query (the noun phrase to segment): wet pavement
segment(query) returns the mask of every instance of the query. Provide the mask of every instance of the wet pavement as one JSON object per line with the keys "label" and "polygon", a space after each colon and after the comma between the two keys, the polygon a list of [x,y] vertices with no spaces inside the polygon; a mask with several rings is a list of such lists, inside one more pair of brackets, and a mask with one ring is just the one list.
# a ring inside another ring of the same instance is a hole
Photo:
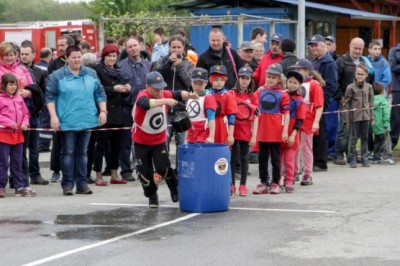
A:
{"label": "wet pavement", "polygon": [[[295,186],[296,191],[292,194],[283,193],[279,195],[252,195],[232,198],[228,212],[196,214],[181,212],[178,204],[171,202],[167,186],[161,185],[159,191],[160,209],[149,209],[140,184],[136,181],[125,185],[91,186],[94,195],[76,195],[69,197],[62,196],[60,183],[52,183],[47,186],[33,186],[39,195],[34,198],[15,198],[12,191],[7,189],[7,198],[0,200],[1,265],[196,265],[394,265],[400,265],[400,246],[398,242],[400,235],[400,174],[400,164],[393,166],[374,165],[370,168],[360,168],[354,169],[330,164],[329,172],[315,173],[314,186],[306,187]],[[250,190],[257,185],[257,165],[251,165],[248,186]],[[42,175],[48,178],[51,173],[43,168]],[[40,159],[45,162],[47,153]]]}

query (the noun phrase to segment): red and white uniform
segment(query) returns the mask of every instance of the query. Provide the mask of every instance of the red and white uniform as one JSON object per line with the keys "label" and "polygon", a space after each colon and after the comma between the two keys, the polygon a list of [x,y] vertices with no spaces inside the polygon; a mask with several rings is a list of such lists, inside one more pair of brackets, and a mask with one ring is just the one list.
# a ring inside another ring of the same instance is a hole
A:
{"label": "red and white uniform", "polygon": [[283,122],[283,114],[289,113],[290,105],[290,98],[288,94],[284,91],[282,87],[278,87],[270,89],[265,86],[261,86],[254,94],[256,99],[256,103],[260,110],[258,124],[257,141],[266,142],[282,142]]}
{"label": "red and white uniform", "polygon": [[[132,132],[132,138],[135,143],[147,145],[157,145],[166,142],[166,138],[167,118],[167,110],[168,106],[166,105],[159,107],[152,108],[148,110],[146,110],[135,104],[132,114],[133,116],[134,124]],[[154,99],[147,90],[143,90],[138,93],[137,100],[138,100],[142,97],[146,97],[149,99]],[[163,93],[162,98],[173,98],[172,92],[164,89]]]}
{"label": "red and white uniform", "polygon": [[212,94],[217,104],[217,108],[215,122],[215,134],[214,143],[225,144],[227,143],[228,131],[228,122],[226,116],[237,113],[237,107],[235,99],[232,94],[228,93],[227,89],[216,90],[212,89]]}
{"label": "red and white uniform", "polygon": [[233,90],[228,91],[233,95],[236,101],[238,111],[236,115],[234,135],[234,140],[250,141],[252,134],[252,123],[255,117],[257,106],[257,101],[255,95],[252,93],[241,93]]}
{"label": "red and white uniform", "polygon": [[187,103],[187,111],[192,124],[190,128],[187,133],[187,139],[189,143],[204,143],[209,135],[208,120],[206,110],[209,109],[216,111],[217,107],[217,103],[212,95],[206,91],[204,91],[200,94],[198,99],[189,99]]}
{"label": "red and white uniform", "polygon": [[[290,115],[291,113],[290,120],[288,130],[288,136],[290,136],[293,132],[295,123],[297,119],[303,120],[304,121],[306,114],[306,106],[304,103],[303,99],[304,98],[299,95],[290,95],[291,102],[290,105]],[[297,150],[299,145],[299,136],[300,136],[299,132],[297,132],[294,144],[290,147],[287,146],[287,143],[282,143],[281,146],[282,149],[290,149]]]}
{"label": "red and white uniform", "polygon": [[[312,129],[312,126],[314,122],[316,114],[316,108],[323,107],[324,105],[324,97],[322,88],[319,82],[312,78],[307,79],[302,85],[306,90],[306,94],[304,98],[304,102],[306,105],[306,116],[302,126],[301,130],[309,134],[313,134]],[[314,134],[317,136],[318,132],[317,130]]]}

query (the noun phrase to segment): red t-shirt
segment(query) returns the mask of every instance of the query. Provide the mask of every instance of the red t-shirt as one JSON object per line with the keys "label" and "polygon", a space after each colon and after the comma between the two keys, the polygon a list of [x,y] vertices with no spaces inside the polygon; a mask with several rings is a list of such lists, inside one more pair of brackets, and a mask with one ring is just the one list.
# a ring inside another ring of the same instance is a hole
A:
{"label": "red t-shirt", "polygon": [[250,141],[252,134],[252,125],[255,115],[257,107],[257,103],[256,98],[254,94],[248,93],[240,93],[235,90],[228,91],[233,95],[236,101],[237,105],[238,112],[236,115],[234,135],[234,140]]}
{"label": "red t-shirt", "polygon": [[226,144],[228,135],[228,124],[226,116],[237,113],[237,107],[236,102],[232,94],[228,93],[227,89],[223,89],[219,90],[211,90],[213,96],[216,101],[217,105],[215,124],[216,128],[215,129],[215,135],[214,142],[221,144]]}
{"label": "red t-shirt", "polygon": [[288,94],[284,91],[282,87],[278,87],[270,89],[265,86],[262,86],[255,92],[256,102],[260,110],[260,116],[259,114],[258,124],[257,141],[266,142],[282,142],[283,122],[283,114],[289,113],[290,105],[290,98]]}
{"label": "red t-shirt", "polygon": [[[313,134],[312,129],[312,126],[314,122],[316,114],[316,108],[324,106],[324,99],[323,90],[319,82],[311,78],[307,80],[301,85],[306,89],[306,94],[304,98],[304,102],[306,105],[306,116],[302,126],[301,130],[305,131],[308,134]],[[318,132],[317,130],[314,134],[317,136]]]}
{"label": "red t-shirt", "polygon": [[207,115],[206,110],[209,109],[216,111],[217,107],[217,103],[212,95],[206,92],[199,95],[199,99],[193,100],[189,100],[187,103],[187,109],[189,117],[191,120],[192,125],[188,131],[187,139],[189,143],[204,143],[206,139],[207,139],[209,135],[209,131]]}
{"label": "red t-shirt", "polygon": [[[158,145],[166,142],[167,115],[167,111],[168,105],[153,108],[146,110],[135,104],[132,114],[133,115],[134,125],[132,131],[132,140],[136,143],[147,145]],[[138,95],[136,103],[141,97],[145,97],[149,99],[154,99],[147,90],[141,90]],[[173,98],[172,91],[164,90],[161,98]]]}
{"label": "red t-shirt", "polygon": [[[290,119],[288,131],[288,136],[290,137],[294,129],[294,126],[297,118],[298,119],[304,120],[306,115],[306,106],[303,101],[303,97],[300,97],[302,96],[295,94],[297,95],[290,95]],[[298,149],[299,143],[299,132],[297,132],[294,144],[290,147],[287,146],[287,143],[282,142],[281,147],[281,148],[285,149],[286,148],[290,148],[296,150]]]}

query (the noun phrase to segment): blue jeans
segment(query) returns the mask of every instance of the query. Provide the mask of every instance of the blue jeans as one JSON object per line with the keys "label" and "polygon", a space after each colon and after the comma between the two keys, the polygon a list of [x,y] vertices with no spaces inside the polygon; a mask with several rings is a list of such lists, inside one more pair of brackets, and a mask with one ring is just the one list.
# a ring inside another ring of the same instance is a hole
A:
{"label": "blue jeans", "polygon": [[178,146],[182,144],[184,144],[185,138],[185,132],[180,133],[176,132],[170,124],[168,124],[167,133],[167,147],[169,152],[170,150],[170,143],[173,135],[175,134],[176,154],[176,168],[178,168]]}
{"label": "blue jeans", "polygon": [[[338,113],[334,113],[330,114],[325,114],[325,128],[327,133],[328,145],[328,154],[332,154],[332,156],[335,152],[336,140],[338,132],[339,126],[339,124]],[[338,109],[338,105],[336,101],[337,100],[331,99],[327,111],[337,111]]]}
{"label": "blue jeans", "polygon": [[76,183],[77,189],[84,189],[87,185],[87,149],[91,133],[87,131],[61,131],[60,134],[61,141],[60,154],[60,160],[62,175],[61,185],[63,189],[72,189]]}

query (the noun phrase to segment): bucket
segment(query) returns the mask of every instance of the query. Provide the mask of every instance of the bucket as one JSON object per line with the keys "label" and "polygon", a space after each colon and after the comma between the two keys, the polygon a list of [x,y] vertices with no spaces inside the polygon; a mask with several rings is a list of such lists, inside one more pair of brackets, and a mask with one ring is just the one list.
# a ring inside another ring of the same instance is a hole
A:
{"label": "bucket", "polygon": [[227,145],[219,144],[185,144],[178,147],[178,176],[179,184],[178,188],[179,194],[179,203],[181,211],[188,212],[220,212],[229,210],[230,198],[230,191],[231,175],[230,160],[231,154]]}
{"label": "bucket", "polygon": [[191,122],[187,112],[186,110],[177,110],[169,116],[169,121],[175,131],[178,132],[178,133],[187,131],[191,126]]}

